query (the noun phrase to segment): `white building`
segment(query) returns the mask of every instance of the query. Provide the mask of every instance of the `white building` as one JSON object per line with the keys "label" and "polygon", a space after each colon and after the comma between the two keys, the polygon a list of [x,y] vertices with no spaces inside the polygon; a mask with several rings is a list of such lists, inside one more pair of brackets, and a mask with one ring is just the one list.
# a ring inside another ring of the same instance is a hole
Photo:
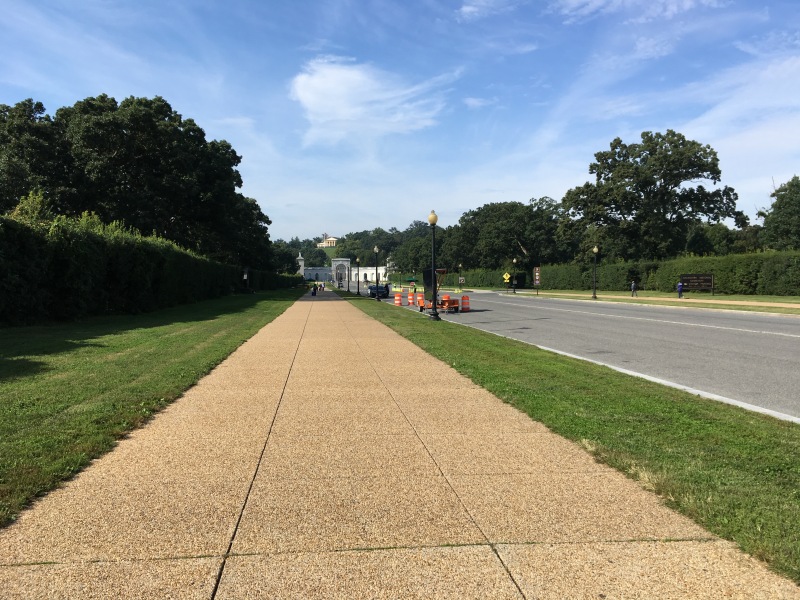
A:
{"label": "white building", "polygon": [[323,236],[323,242],[317,243],[316,248],[322,248],[335,247],[338,240],[338,238],[331,236],[330,237],[326,232]]}
{"label": "white building", "polygon": [[[329,282],[348,281],[354,282],[358,281],[370,283],[375,283],[376,273],[376,266],[353,264],[349,258],[333,258],[331,267],[306,267],[304,258],[300,252],[297,258],[298,266],[298,274],[302,274],[305,280],[309,280]],[[377,266],[377,275],[380,282],[385,282],[390,266],[385,264]]]}

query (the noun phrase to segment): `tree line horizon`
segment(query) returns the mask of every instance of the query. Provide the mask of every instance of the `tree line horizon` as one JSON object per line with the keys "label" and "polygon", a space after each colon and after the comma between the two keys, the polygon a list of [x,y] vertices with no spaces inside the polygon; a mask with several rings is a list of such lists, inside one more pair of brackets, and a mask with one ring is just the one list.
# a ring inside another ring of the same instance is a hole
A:
{"label": "tree line horizon", "polygon": [[[530,272],[535,265],[585,263],[592,261],[594,246],[605,260],[617,262],[660,261],[687,256],[721,256],[773,250],[800,250],[800,179],[796,175],[772,191],[773,205],[757,213],[764,225],[751,224],[749,218],[736,208],[737,194],[729,185],[708,189],[704,183],[719,184],[722,178],[716,151],[669,129],[665,133],[642,132],[640,143],[625,144],[619,137],[612,141],[609,150],[597,152],[589,170],[596,180],[569,190],[559,202],[549,197],[533,198],[526,203],[517,201],[493,202],[463,213],[458,223],[439,229],[436,238],[437,266],[454,270],[510,268],[516,258],[516,269]],[[430,225],[417,219],[404,230],[379,228],[346,234],[338,241],[332,256],[360,259],[363,265],[375,261],[372,249],[376,244],[399,272],[412,273],[430,267],[431,244]],[[322,238],[296,239],[275,241],[276,254],[289,268],[300,251],[308,264],[329,265],[328,254],[315,246]],[[725,220],[733,220],[734,228],[727,227]]]}
{"label": "tree line horizon", "polygon": [[[41,217],[78,217],[89,212],[105,223],[120,223],[133,230],[167,239],[182,247],[222,263],[290,273],[297,271],[297,253],[302,252],[308,264],[329,264],[329,256],[311,239],[270,240],[270,220],[256,201],[238,192],[243,182],[237,168],[242,158],[226,140],[208,140],[196,122],[177,113],[163,97],[143,98],[129,97],[120,102],[104,94],[58,109],[51,118],[41,103],[28,99],[11,106],[0,103],[0,213],[10,217],[31,193],[39,194]],[[536,265],[587,262],[595,245],[607,261],[663,260],[688,255],[699,256],[800,249],[800,178],[795,176],[772,191],[773,205],[759,213],[764,225],[753,224],[736,206],[738,194],[723,182],[716,150],[670,129],[664,133],[644,131],[639,142],[625,143],[618,137],[588,165],[595,180],[567,191],[561,200],[545,197],[492,203],[464,212],[458,222],[437,231],[437,264],[450,269],[497,269],[517,261],[517,269],[529,271]],[[377,228],[343,235],[332,254],[371,264],[375,259],[372,249],[376,244],[398,270],[414,273],[430,265],[430,225],[415,220],[405,230]]]}

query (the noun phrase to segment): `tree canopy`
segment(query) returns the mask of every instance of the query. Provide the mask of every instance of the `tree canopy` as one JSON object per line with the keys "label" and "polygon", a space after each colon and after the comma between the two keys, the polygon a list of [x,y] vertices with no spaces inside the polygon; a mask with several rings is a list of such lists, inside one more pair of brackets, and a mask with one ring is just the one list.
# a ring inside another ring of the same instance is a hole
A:
{"label": "tree canopy", "polygon": [[[514,258],[519,269],[529,271],[536,265],[569,262],[591,262],[593,246],[598,245],[604,258],[614,260],[664,259],[686,254],[702,255],[754,251],[759,249],[759,226],[751,226],[745,216],[736,209],[737,193],[729,186],[719,186],[722,177],[717,154],[711,147],[686,138],[682,134],[669,130],[665,133],[642,132],[640,143],[626,144],[618,138],[611,142],[609,150],[596,153],[588,171],[595,175],[595,181],[568,191],[560,202],[547,197],[530,199],[527,203],[512,201],[490,203],[464,213],[456,224],[437,228],[437,265],[450,270],[510,268]],[[396,269],[409,273],[429,267],[431,252],[430,226],[418,220],[401,233],[395,229],[347,234],[337,247],[337,255],[371,260],[370,251],[374,242],[389,252]],[[724,222],[732,218],[737,228],[733,231]]]}
{"label": "tree canopy", "polygon": [[[319,239],[270,242],[268,228],[271,223],[254,199],[241,195],[240,157],[227,141],[206,140],[204,131],[191,118],[183,118],[162,97],[116,99],[102,94],[57,110],[54,117],[47,115],[42,104],[29,99],[12,106],[0,105],[0,213],[9,213],[33,192],[42,193],[17,213],[36,209],[41,214],[77,216],[90,211],[107,223],[118,222],[147,234],[154,233],[218,261],[264,269],[295,270],[297,253],[302,252],[307,264],[329,265],[329,254],[315,246]],[[617,137],[588,167],[595,180],[568,191],[560,202],[547,197],[490,203],[464,213],[457,223],[437,228],[437,263],[448,270],[509,268],[514,258],[521,270],[530,271],[534,265],[591,260],[591,247],[600,245],[603,258],[621,260],[662,259],[685,254],[718,254],[758,250],[762,243],[777,249],[800,248],[800,180],[797,176],[773,192],[774,204],[764,215],[764,227],[752,226],[736,207],[737,195],[732,188],[720,185],[721,173],[715,149],[670,130],[665,133],[642,132],[640,142],[627,144]],[[399,271],[418,272],[430,265],[430,225],[416,220],[404,230],[379,228],[343,235],[332,254],[370,265],[375,262],[374,245],[380,248],[379,261],[390,260]],[[738,230],[728,229],[725,219],[733,219]]]}
{"label": "tree canopy", "polygon": [[554,200],[545,197],[531,200],[526,204],[519,202],[507,202],[491,203],[464,213],[456,226],[447,229],[442,251],[442,260],[452,268],[460,264],[465,268],[499,268],[508,264],[515,258],[521,269],[530,270],[534,265],[571,259],[565,253],[563,244],[556,237],[560,215],[560,208]]}
{"label": "tree canopy", "polygon": [[221,262],[246,265],[256,268],[272,268],[268,227],[271,223],[256,201],[239,193],[242,183],[237,167],[242,159],[227,141],[206,140],[204,131],[191,119],[184,119],[162,98],[127,98],[120,103],[105,94],[79,101],[75,105],[58,109],[54,117],[47,116],[41,103],[28,99],[14,106],[0,105],[0,211],[8,212],[32,190],[42,190],[50,206],[58,214],[76,216],[86,212],[96,213],[105,223],[120,221],[146,235],[154,233]]}
{"label": "tree canopy", "polygon": [[800,250],[800,177],[795,175],[792,179],[778,187],[771,195],[774,200],[771,208],[759,214],[764,218],[763,231],[763,239],[766,246],[773,249],[782,250]]}
{"label": "tree canopy", "polygon": [[740,226],[746,224],[746,217],[736,209],[737,194],[729,186],[709,190],[701,182],[720,183],[721,175],[717,154],[711,147],[686,138],[682,134],[669,130],[665,133],[642,132],[640,143],[626,144],[619,138],[611,142],[609,150],[595,153],[596,162],[590,163],[589,172],[596,175],[596,181],[568,191],[562,203],[570,221],[562,228],[562,233],[576,235],[583,231],[590,231],[592,239],[585,240],[587,245],[601,244],[605,256],[624,259],[660,259],[675,256],[684,251],[693,225],[703,222],[713,223],[733,217]]}

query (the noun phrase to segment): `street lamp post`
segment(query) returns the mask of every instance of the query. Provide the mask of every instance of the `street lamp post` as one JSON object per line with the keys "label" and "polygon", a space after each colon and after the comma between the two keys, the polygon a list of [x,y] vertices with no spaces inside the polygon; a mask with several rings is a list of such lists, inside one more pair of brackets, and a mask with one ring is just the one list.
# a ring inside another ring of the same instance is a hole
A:
{"label": "street lamp post", "polygon": [[513,267],[513,272],[514,270],[512,281],[512,291],[515,295],[516,292],[517,276],[516,266],[517,268],[517,259],[516,257],[512,259]]}
{"label": "street lamp post", "polygon": [[378,287],[378,261],[379,247],[376,245],[373,249],[375,256],[375,267],[376,279],[375,290],[376,300],[380,302]]}
{"label": "street lamp post", "polygon": [[592,299],[597,300],[596,287],[596,281],[597,259],[597,255],[599,251],[599,247],[595,245],[592,250],[594,256],[593,275],[593,288]]}
{"label": "street lamp post", "polygon": [[356,295],[361,295],[360,292],[360,258],[358,257],[356,258],[357,270],[357,290]]}
{"label": "street lamp post", "polygon": [[430,315],[430,319],[435,320],[442,320],[438,313],[437,304],[437,292],[436,269],[435,231],[438,217],[433,209],[428,217],[428,221],[431,227],[432,237],[432,259],[431,276],[433,292],[432,297],[432,311]]}

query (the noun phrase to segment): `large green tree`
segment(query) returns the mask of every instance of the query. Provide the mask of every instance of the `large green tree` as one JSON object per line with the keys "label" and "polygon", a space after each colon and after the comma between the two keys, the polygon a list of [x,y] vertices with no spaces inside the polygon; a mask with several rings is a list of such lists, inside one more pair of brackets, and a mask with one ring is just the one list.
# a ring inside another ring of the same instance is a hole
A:
{"label": "large green tree", "polygon": [[273,254],[273,261],[275,269],[278,273],[296,273],[298,269],[298,265],[297,258],[298,252],[286,242],[282,240],[276,240],[273,244],[272,250]]}
{"label": "large green tree", "polygon": [[431,267],[431,236],[430,235],[423,237],[416,237],[408,239],[396,249],[392,256],[392,261],[395,266],[400,272],[409,273],[421,273],[423,269]]}
{"label": "large green tree", "polygon": [[529,271],[537,264],[558,262],[563,252],[563,247],[557,238],[557,229],[560,216],[560,209],[556,202],[549,198],[531,199],[527,204],[519,202],[507,202],[489,203],[477,209],[464,213],[456,226],[448,228],[442,251],[442,259],[453,267],[461,264],[465,269],[480,268],[494,269],[509,266],[515,257],[519,269]]}
{"label": "large green tree", "polygon": [[269,219],[254,200],[238,193],[243,183],[237,168],[242,159],[227,141],[207,141],[203,130],[191,119],[184,119],[162,98],[127,98],[119,103],[112,97],[99,95],[58,110],[52,119],[45,114],[42,104],[28,100],[11,107],[0,105],[0,210],[7,212],[25,195],[34,190],[42,190],[48,204],[58,214],[75,216],[87,211],[95,213],[105,222],[121,221],[147,235],[154,233],[219,261],[266,269],[271,267],[271,246],[268,233]]}
{"label": "large green tree", "polygon": [[577,238],[582,249],[600,244],[605,257],[627,259],[661,259],[675,256],[685,251],[688,237],[694,225],[702,222],[715,223],[727,218],[735,218],[738,226],[746,225],[746,217],[736,209],[737,194],[731,187],[707,188],[703,183],[718,184],[722,178],[718,158],[714,149],[670,130],[665,133],[642,132],[640,143],[627,144],[617,137],[610,145],[610,150],[595,153],[596,162],[590,163],[589,172],[596,175],[596,181],[568,191],[562,202],[569,221],[562,229],[562,233]]}
{"label": "large green tree", "polygon": [[[429,223],[418,220],[414,220],[406,229],[401,232],[393,228],[388,231],[393,235],[391,257],[391,261],[397,270],[406,273],[418,273],[426,268],[430,268],[431,258],[431,235]],[[442,234],[437,241],[437,247],[441,246]]]}
{"label": "large green tree", "polygon": [[770,196],[775,199],[769,210],[759,213],[764,219],[762,235],[765,245],[770,248],[780,250],[800,250],[800,177],[795,175],[792,179],[778,187]]}
{"label": "large green tree", "polygon": [[45,108],[42,103],[28,99],[11,106],[0,103],[0,213],[12,210],[22,198],[37,189],[44,190],[53,178],[57,169],[59,150],[51,118],[45,114]]}

